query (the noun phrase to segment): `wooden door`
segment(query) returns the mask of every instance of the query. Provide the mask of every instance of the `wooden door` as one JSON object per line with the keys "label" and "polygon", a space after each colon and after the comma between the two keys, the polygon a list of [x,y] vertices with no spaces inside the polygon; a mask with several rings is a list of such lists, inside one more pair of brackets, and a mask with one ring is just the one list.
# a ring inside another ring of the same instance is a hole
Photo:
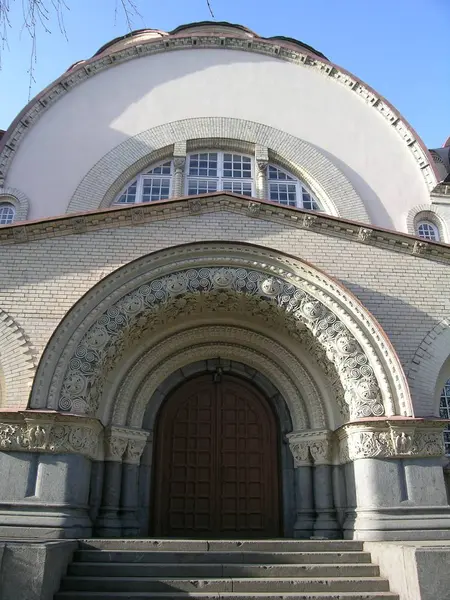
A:
{"label": "wooden door", "polygon": [[277,430],[275,418],[266,399],[251,385],[232,376],[222,375],[219,381],[213,381],[213,376],[209,374],[187,382],[175,391],[162,408],[157,425],[154,500],[154,530],[157,535],[177,537],[273,537],[280,535]]}

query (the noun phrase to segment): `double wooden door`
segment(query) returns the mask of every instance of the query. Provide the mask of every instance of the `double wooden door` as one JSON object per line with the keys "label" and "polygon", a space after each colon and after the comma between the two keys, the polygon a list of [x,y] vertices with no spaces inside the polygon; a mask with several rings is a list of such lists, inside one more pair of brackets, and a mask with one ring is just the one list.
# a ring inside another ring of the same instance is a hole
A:
{"label": "double wooden door", "polygon": [[277,430],[275,417],[266,399],[251,385],[232,376],[222,375],[218,377],[208,374],[189,381],[176,390],[163,406],[157,424],[154,499],[154,531],[157,535],[179,537],[275,537],[280,535]]}

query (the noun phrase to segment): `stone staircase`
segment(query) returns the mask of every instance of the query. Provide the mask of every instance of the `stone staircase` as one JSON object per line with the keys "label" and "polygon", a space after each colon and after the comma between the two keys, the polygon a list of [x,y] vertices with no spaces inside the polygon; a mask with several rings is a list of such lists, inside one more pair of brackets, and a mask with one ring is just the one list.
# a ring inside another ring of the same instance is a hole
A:
{"label": "stone staircase", "polygon": [[398,595],[390,592],[388,581],[380,577],[378,567],[372,564],[370,554],[363,551],[362,543],[355,541],[284,540],[238,541],[142,540],[90,540],[82,541],[54,600],[117,600],[121,599],[160,600],[174,598],[249,600],[253,599],[276,600],[398,600]]}

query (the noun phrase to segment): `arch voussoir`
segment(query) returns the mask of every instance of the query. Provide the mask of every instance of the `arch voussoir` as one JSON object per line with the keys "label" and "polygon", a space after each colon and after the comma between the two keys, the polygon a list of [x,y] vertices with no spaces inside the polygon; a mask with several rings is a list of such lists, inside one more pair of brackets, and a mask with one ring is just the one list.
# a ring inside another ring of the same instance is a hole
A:
{"label": "arch voussoir", "polygon": [[[159,327],[207,313],[213,319],[216,314],[243,314],[270,329],[282,328],[294,339],[301,340],[307,331],[321,349],[340,380],[350,419],[397,414],[411,414],[409,395],[400,363],[376,321],[347,290],[314,268],[290,257],[260,248],[238,244],[208,243],[173,248],[143,258],[124,267],[101,282],[102,291],[96,290],[83,300],[86,317],[76,328],[59,355],[48,394],[48,403],[59,410],[89,415],[98,415],[106,376],[143,334],[150,337]],[[33,401],[38,405],[40,399],[34,396]],[[82,307],[76,306],[78,318]]]}

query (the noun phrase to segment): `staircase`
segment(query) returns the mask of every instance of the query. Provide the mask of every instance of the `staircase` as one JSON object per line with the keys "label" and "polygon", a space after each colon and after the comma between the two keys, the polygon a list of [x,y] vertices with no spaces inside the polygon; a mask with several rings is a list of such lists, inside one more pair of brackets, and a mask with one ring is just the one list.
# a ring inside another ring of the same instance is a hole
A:
{"label": "staircase", "polygon": [[142,540],[88,540],[80,542],[80,548],[61,583],[61,587],[54,600],[117,600],[122,599],[159,600],[191,598],[195,599],[276,600],[398,600],[398,595],[390,592],[388,581],[380,577],[378,567],[372,564],[370,554],[363,551],[362,543],[355,541],[281,540],[243,541]]}

